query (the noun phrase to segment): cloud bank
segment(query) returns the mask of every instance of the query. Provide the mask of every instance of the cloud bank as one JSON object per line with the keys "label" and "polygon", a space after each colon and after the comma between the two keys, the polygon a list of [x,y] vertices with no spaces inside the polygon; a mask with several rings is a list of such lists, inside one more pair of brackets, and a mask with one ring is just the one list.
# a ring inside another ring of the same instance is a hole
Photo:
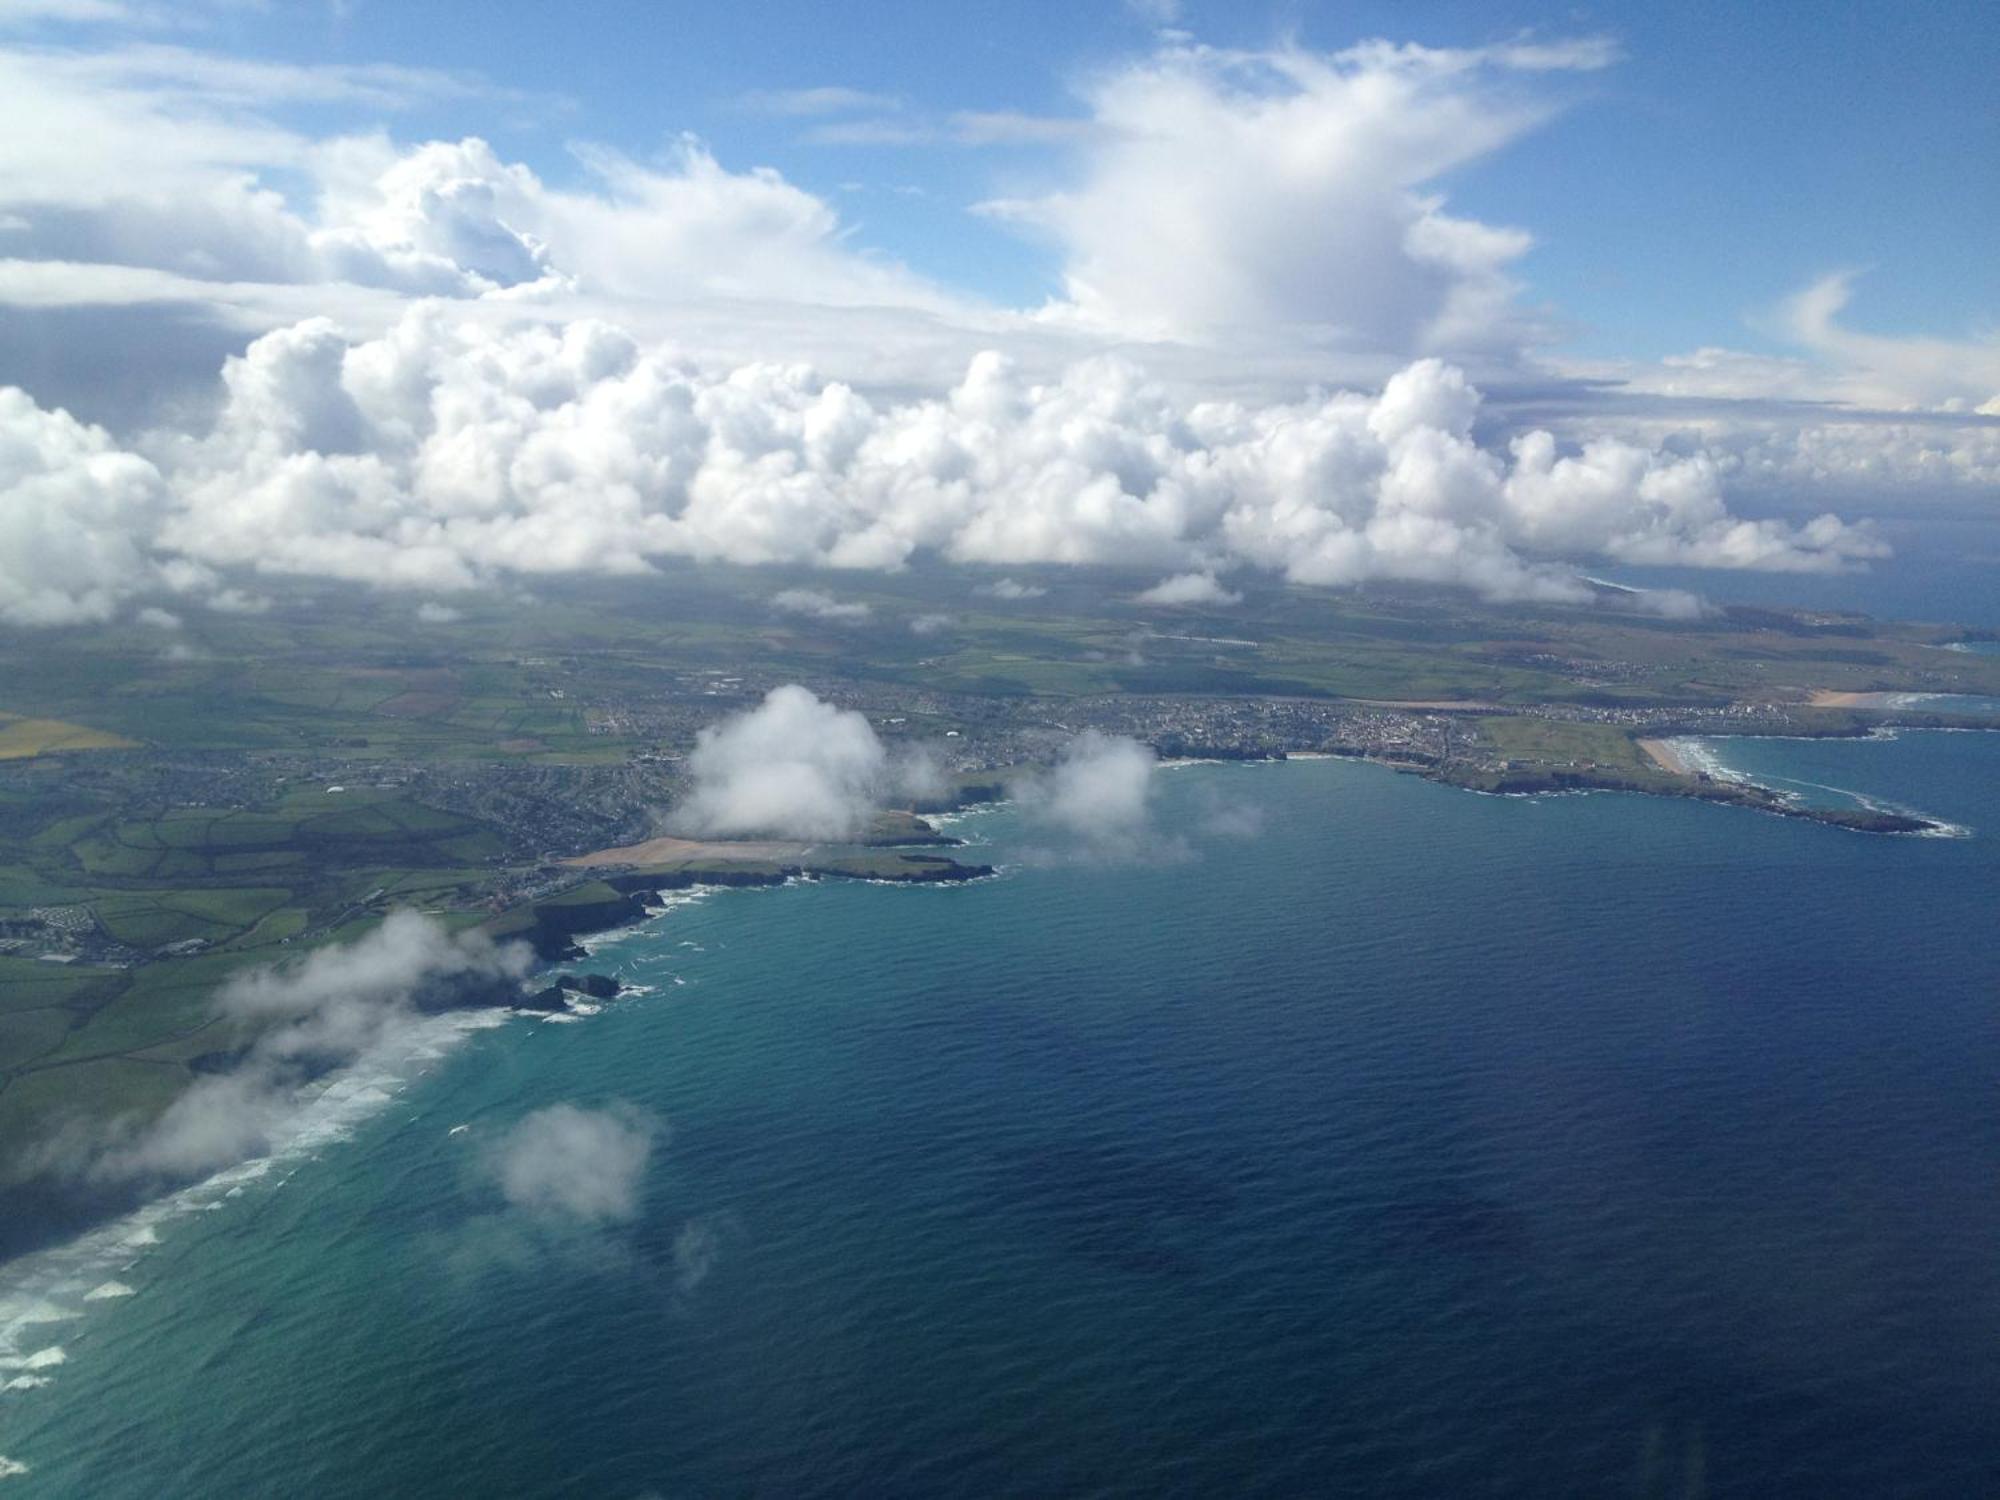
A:
{"label": "cloud bank", "polygon": [[[1828,515],[1797,526],[1742,516],[1731,496],[1946,485],[1985,496],[2000,483],[2000,358],[1991,339],[1901,340],[1858,333],[1843,320],[1853,277],[1827,276],[1794,298],[1778,320],[1796,360],[1704,349],[1672,361],[1592,370],[1647,393],[1626,408],[1560,380],[1559,413],[1532,424],[1480,401],[1473,381],[1550,385],[1541,312],[1522,308],[1512,277],[1529,233],[1448,212],[1440,187],[1558,114],[1575,83],[1617,62],[1615,46],[1588,36],[1452,50],[1372,42],[1338,52],[1213,49],[1174,33],[1085,80],[1073,118],[988,115],[953,131],[1039,144],[1052,187],[986,205],[1051,245],[1065,291],[1034,313],[981,305],[864,249],[829,202],[768,169],[733,170],[691,136],[644,160],[581,144],[567,182],[508,159],[478,135],[403,143],[375,122],[416,105],[496,103],[492,87],[429,69],[278,64],[125,37],[112,26],[97,44],[0,47],[0,250],[0,316],[33,328],[34,368],[0,367],[42,394],[0,391],[0,621],[55,626],[106,619],[153,594],[224,600],[228,570],[339,577],[441,593],[521,572],[635,573],[668,556],[877,569],[925,554],[998,566],[1111,562],[1181,577],[1250,566],[1305,584],[1400,579],[1463,585],[1495,598],[1583,599],[1567,561],[1825,572],[1882,555],[1870,531]],[[60,409],[85,410],[135,352],[199,374],[158,430],[105,432]],[[897,103],[831,84],[751,101],[764,111],[820,122]],[[1773,411],[1770,398],[1863,402],[1906,412],[1897,423],[1831,409]],[[302,130],[300,106],[361,124]],[[1344,370],[1366,378],[1332,393],[1310,384]]]}
{"label": "cloud bank", "polygon": [[[803,366],[757,365],[709,372],[594,322],[498,329],[415,311],[383,338],[353,341],[316,319],[262,337],[226,366],[218,418],[203,435],[156,434],[143,457],[16,392],[0,403],[0,513],[24,532],[0,574],[0,608],[21,624],[102,618],[123,600],[171,582],[197,593],[226,568],[337,577],[438,593],[511,574],[642,572],[663,557],[897,569],[922,554],[981,564],[1111,564],[1199,574],[1246,564],[1303,584],[1340,585],[1381,578],[1461,585],[1494,599],[1584,600],[1588,592],[1556,558],[1801,572],[1842,570],[1886,552],[1868,528],[1825,514],[1801,526],[1735,516],[1723,496],[1726,456],[1603,436],[1572,444],[1538,428],[1499,444],[1477,436],[1482,397],[1456,366],[1424,359],[1395,374],[1378,393],[1343,392],[1266,405],[1181,398],[1123,358],[1083,360],[1050,383],[1026,380],[1001,354],[980,354],[945,395],[880,404]],[[777,602],[830,617],[849,608],[816,591],[794,591]]]}
{"label": "cloud bank", "polygon": [[21,390],[0,388],[0,618],[24,626],[66,625],[110,619],[129,596],[157,587],[161,580],[149,556],[149,538],[156,529],[166,494],[158,472],[144,458],[117,450],[103,430],[77,422],[63,412],[44,411]]}

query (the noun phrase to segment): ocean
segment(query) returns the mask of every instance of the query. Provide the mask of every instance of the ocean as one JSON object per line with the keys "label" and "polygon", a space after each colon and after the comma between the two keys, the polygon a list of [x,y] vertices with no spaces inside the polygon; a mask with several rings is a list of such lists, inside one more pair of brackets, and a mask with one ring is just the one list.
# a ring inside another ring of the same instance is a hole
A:
{"label": "ocean", "polygon": [[[577,1022],[442,1026],[428,1057],[338,1090],[282,1157],[0,1278],[0,1496],[789,1495],[1952,1497],[2000,1493],[2000,927],[2000,735],[1910,732],[1871,741],[1710,741],[1723,763],[1936,814],[1968,837],[1880,838],[1718,806],[1616,795],[1485,798],[1352,762],[1193,766],[1156,774],[1155,843],[1140,860],[1091,861],[997,808],[956,824],[1002,875],[953,890],[831,882],[700,894],[599,945],[592,964],[644,988]],[[491,1169],[496,1145],[528,1115],[560,1103],[648,1122],[653,1145],[628,1209],[567,1221],[510,1200]]]}

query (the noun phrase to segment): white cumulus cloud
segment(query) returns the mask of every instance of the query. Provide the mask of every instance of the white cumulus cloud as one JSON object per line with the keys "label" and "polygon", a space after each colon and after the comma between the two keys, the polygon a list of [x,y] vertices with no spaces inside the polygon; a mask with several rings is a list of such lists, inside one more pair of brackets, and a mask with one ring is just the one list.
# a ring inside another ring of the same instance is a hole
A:
{"label": "white cumulus cloud", "polygon": [[1554,106],[1523,83],[1527,76],[1604,67],[1616,54],[1599,39],[1462,51],[1371,43],[1329,55],[1291,46],[1262,51],[1224,50],[1175,38],[1144,59],[1103,73],[1085,91],[1093,122],[1074,185],[1034,199],[995,201],[987,210],[1045,232],[1062,250],[1069,302],[1053,311],[1140,336],[1212,338],[1277,331],[1359,349],[1471,351],[1518,348],[1528,328],[1515,307],[1509,267],[1532,243],[1526,232],[1448,215],[1436,183],[1444,174],[1499,149],[1546,119]]}
{"label": "white cumulus cloud", "polygon": [[694,784],[668,820],[678,832],[725,837],[764,835],[834,840],[856,837],[894,794],[925,795],[936,793],[936,771],[917,754],[892,755],[861,712],[837,708],[797,684],[771,689],[759,705],[702,730],[687,765]]}
{"label": "white cumulus cloud", "polygon": [[1009,602],[1025,601],[1045,596],[1048,590],[1044,587],[1022,583],[1010,577],[1004,577],[991,583],[976,586],[973,592]]}
{"label": "white cumulus cloud", "polygon": [[22,625],[61,625],[109,619],[128,595],[158,583],[147,549],[163,508],[164,487],[152,463],[116,447],[102,430],[76,421],[66,413],[45,411],[20,389],[0,387],[0,618]]}
{"label": "white cumulus cloud", "polygon": [[1191,606],[1229,606],[1241,603],[1242,595],[1223,586],[1211,571],[1199,571],[1172,575],[1136,595],[1136,603],[1168,607]]}
{"label": "white cumulus cloud", "polygon": [[[351,343],[318,321],[261,337],[225,371],[226,402],[211,434],[163,450],[181,507],[162,529],[163,541],[206,563],[354,577],[389,585],[455,589],[503,571],[643,571],[654,556],[895,569],[923,552],[962,562],[1151,565],[1197,574],[1245,562],[1305,583],[1340,584],[1385,577],[1460,584],[1497,598],[1583,598],[1575,577],[1528,554],[1796,571],[1836,569],[1881,553],[1869,533],[1828,516],[1801,529],[1730,514],[1717,461],[1605,438],[1572,452],[1537,430],[1498,452],[1472,435],[1481,397],[1456,367],[1426,359],[1396,374],[1375,397],[1352,392],[1265,405],[1179,399],[1127,361],[1096,357],[1035,383],[998,354],[980,355],[946,394],[881,405],[804,367],[755,365],[714,371],[678,362],[601,323],[490,329],[420,311],[383,338]],[[789,590],[779,605],[834,618],[853,610],[814,590]],[[1001,599],[1033,596],[1005,578],[986,589]]]}
{"label": "white cumulus cloud", "polygon": [[1151,799],[1158,758],[1150,747],[1128,737],[1110,736],[1091,729],[1071,740],[1051,769],[1020,782],[1015,793],[1032,822],[1061,837],[1069,850],[1097,859],[1130,859],[1151,852],[1173,852],[1159,846],[1151,822]]}
{"label": "white cumulus cloud", "polygon": [[[1801,525],[1736,515],[1724,487],[1750,467],[1744,453],[1679,432],[1666,439],[1528,430],[1501,442],[1475,436],[1482,398],[1459,368],[1433,359],[1403,368],[1376,393],[1344,392],[1269,403],[1187,399],[1123,359],[1096,357],[1034,382],[997,353],[978,356],[949,391],[882,404],[798,364],[707,369],[592,321],[493,328],[423,307],[380,338],[353,340],[322,319],[265,334],[224,367],[220,410],[204,434],[155,434],[143,458],[17,392],[0,398],[0,521],[13,537],[0,559],[0,613],[22,624],[101,619],[147,588],[191,591],[224,608],[249,600],[222,587],[222,568],[335,577],[438,593],[528,572],[639,573],[666,557],[854,568],[898,568],[923,555],[983,565],[1080,564],[1150,567],[1183,580],[1247,565],[1305,584],[1340,585],[1381,578],[1462,585],[1495,599],[1587,600],[1588,590],[1554,558],[1795,572],[1844,570],[1886,553],[1873,531],[1828,513]],[[829,620],[860,620],[864,607],[817,589],[789,589],[774,604]],[[1038,590],[1003,577],[982,590],[1001,599],[1032,599]]]}
{"label": "white cumulus cloud", "polygon": [[509,1130],[490,1150],[486,1167],[510,1206],[536,1217],[598,1226],[628,1221],[637,1215],[645,1171],[665,1131],[658,1119],[630,1105],[618,1104],[595,1110],[564,1103],[533,1111]]}

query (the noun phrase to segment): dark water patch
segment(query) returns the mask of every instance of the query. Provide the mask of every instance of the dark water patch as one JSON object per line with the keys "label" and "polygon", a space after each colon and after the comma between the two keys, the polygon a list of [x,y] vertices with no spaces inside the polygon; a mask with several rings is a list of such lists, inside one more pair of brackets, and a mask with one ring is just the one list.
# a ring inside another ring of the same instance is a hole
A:
{"label": "dark water patch", "polygon": [[1522,1255],[1531,1247],[1528,1218],[1519,1211],[1490,1198],[1446,1192],[1355,1203],[1348,1208],[1361,1232],[1377,1235],[1397,1251],[1483,1258]]}
{"label": "dark water patch", "polygon": [[985,1208],[1006,1218],[1014,1232],[1045,1238],[1065,1252],[1119,1271],[1186,1277],[1199,1268],[1197,1248],[1239,1201],[1238,1189],[1226,1176],[1179,1161],[1113,1146],[1073,1143],[998,1152],[994,1157],[985,1192]]}

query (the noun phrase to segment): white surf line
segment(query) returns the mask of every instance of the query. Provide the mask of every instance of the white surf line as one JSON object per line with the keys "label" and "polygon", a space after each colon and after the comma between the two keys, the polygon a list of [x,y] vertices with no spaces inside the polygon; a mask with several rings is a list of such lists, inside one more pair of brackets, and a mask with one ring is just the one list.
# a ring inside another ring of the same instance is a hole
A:
{"label": "white surf line", "polygon": [[1882,800],[1856,790],[1794,778],[1771,776],[1771,780],[1825,791],[1850,798],[1866,811],[1920,819],[1931,825],[1923,836],[1936,837],[1965,837],[1970,835],[1971,829],[1909,805]]}
{"label": "white surf line", "polygon": [[[1798,805],[1805,805],[1801,794],[1787,788],[1800,787],[1825,791],[1851,800],[1865,811],[1920,819],[1932,825],[1919,836],[1956,838],[1972,836],[1972,829],[1910,805],[1889,801],[1856,790],[1767,772],[1755,777],[1724,765],[1710,742],[1694,737],[1669,741],[1692,769],[1703,771],[1714,779],[1762,788]],[[1894,727],[1884,726],[1871,731],[1867,739],[1898,738]],[[1776,738],[1819,744],[1821,736],[1742,736],[1746,738]]]}
{"label": "white surf line", "polygon": [[[345,1139],[475,1033],[507,1024],[513,1013],[495,1009],[429,1018],[389,1049],[365,1056],[297,1096],[291,1114],[266,1154],[229,1166],[65,1243],[23,1257],[0,1268],[0,1371],[41,1378],[68,1359],[60,1343],[37,1348],[43,1325],[82,1318],[85,1313],[115,1307],[142,1292],[128,1278],[147,1250],[162,1243],[161,1228],[191,1214],[223,1210],[256,1183],[280,1186],[306,1161]],[[23,1384],[0,1387],[23,1392],[38,1387]]]}
{"label": "white surf line", "polygon": [[1866,810],[1887,813],[1907,813],[1918,816],[1912,810],[1881,802],[1867,794],[1858,791],[1803,779],[1766,773],[1766,780],[1825,791],[1848,798]]}
{"label": "white surf line", "polygon": [[1754,784],[1748,775],[1727,765],[1709,739],[1696,736],[1670,737],[1666,742],[1673,752],[1690,770],[1708,775],[1711,779],[1744,784]]}
{"label": "white surf line", "polygon": [[[51,1383],[47,1373],[68,1360],[62,1345],[31,1348],[38,1326],[75,1319],[142,1294],[127,1278],[147,1250],[161,1243],[161,1227],[190,1214],[222,1210],[258,1182],[281,1187],[310,1159],[347,1138],[476,1033],[504,1026],[518,1018],[581,1020],[603,1008],[591,1006],[558,1018],[510,1008],[489,1008],[430,1017],[400,1035],[394,1047],[364,1056],[296,1094],[289,1118],[264,1155],[231,1165],[70,1240],[0,1266],[0,1394],[28,1392]],[[706,899],[716,886],[661,893],[662,913]],[[650,920],[600,937],[628,936],[650,926]]]}

